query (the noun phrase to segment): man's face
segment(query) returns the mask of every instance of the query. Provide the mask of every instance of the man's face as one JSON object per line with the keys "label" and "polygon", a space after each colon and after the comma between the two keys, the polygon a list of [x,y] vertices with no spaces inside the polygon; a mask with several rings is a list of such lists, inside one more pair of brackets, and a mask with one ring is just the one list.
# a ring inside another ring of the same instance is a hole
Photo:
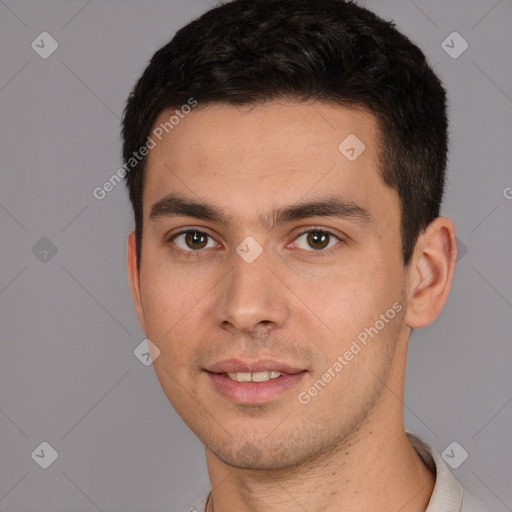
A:
{"label": "man's face", "polygon": [[[217,103],[189,114],[149,152],[143,201],[143,234],[138,315],[147,337],[162,351],[153,364],[163,390],[178,413],[214,456],[236,467],[278,468],[296,464],[348,442],[365,421],[381,422],[384,383],[403,378],[403,358],[394,356],[398,342],[403,345],[408,338],[403,291],[407,280],[401,253],[399,198],[394,190],[385,185],[378,173],[378,130],[375,118],[366,112],[319,102],[300,104],[271,102],[264,106],[237,108]],[[187,215],[176,215],[176,202],[162,201],[172,193],[185,201],[212,206],[224,217],[206,219],[201,208],[190,208]],[[345,204],[336,211],[316,208],[289,215],[272,215],[273,210],[334,199]],[[353,136],[339,150],[339,145],[352,133],[366,146],[362,154]],[[169,119],[169,113],[162,113],[155,126]],[[252,378],[263,382],[243,382],[252,369]]]}

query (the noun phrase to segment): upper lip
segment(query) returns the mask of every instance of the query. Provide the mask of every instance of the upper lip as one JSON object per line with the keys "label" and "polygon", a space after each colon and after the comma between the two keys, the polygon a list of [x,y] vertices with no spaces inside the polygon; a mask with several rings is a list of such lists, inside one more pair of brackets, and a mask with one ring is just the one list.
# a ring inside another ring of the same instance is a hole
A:
{"label": "upper lip", "polygon": [[269,359],[253,361],[252,362],[235,359],[227,359],[215,363],[207,367],[206,370],[212,373],[251,373],[267,371],[272,371],[279,372],[282,374],[295,374],[305,370],[304,369],[295,367],[279,361]]}

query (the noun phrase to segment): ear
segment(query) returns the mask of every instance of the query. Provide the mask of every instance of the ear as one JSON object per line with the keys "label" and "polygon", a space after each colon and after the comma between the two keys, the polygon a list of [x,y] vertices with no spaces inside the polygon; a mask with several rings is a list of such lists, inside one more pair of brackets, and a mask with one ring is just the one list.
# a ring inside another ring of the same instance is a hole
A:
{"label": "ear", "polygon": [[405,324],[412,328],[419,328],[430,324],[437,318],[445,304],[449,293],[457,257],[457,248],[453,223],[448,217],[439,217],[430,223],[424,232],[419,236],[411,262],[407,294],[407,310],[405,320]]}
{"label": "ear", "polygon": [[146,335],[146,326],[141,296],[140,283],[140,276],[139,269],[137,265],[137,253],[135,232],[131,231],[128,236],[127,245],[127,270],[129,283],[140,327]]}

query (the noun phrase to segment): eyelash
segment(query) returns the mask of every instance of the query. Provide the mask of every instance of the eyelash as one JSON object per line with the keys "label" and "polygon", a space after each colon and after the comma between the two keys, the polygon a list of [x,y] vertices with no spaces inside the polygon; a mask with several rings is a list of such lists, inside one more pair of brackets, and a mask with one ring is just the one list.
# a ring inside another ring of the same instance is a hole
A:
{"label": "eyelash", "polygon": [[[339,242],[344,242],[344,239],[328,230],[319,228],[309,228],[297,234],[294,241],[303,235],[312,232],[319,232],[323,234],[327,234],[331,237],[337,238]],[[326,249],[316,251],[312,250],[299,249],[299,251],[309,253],[308,257],[324,257],[331,254],[332,250],[336,250],[336,245],[335,245]],[[178,247],[177,249],[173,248],[172,250],[181,254],[185,255],[188,259],[197,258],[202,256],[203,249],[197,250],[185,250]],[[168,238],[167,243],[168,244],[174,241],[180,235],[194,232],[199,233],[213,239],[213,237],[207,233],[198,229],[189,229],[183,230],[174,234]]]}

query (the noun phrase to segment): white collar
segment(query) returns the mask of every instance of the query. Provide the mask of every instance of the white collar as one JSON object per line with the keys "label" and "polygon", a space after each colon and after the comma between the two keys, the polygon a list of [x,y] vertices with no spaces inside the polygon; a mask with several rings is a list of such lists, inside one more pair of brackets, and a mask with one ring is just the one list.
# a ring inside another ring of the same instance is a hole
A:
{"label": "white collar", "polygon": [[460,483],[453,477],[444,461],[436,450],[429,444],[424,441],[414,434],[407,432],[407,437],[427,467],[436,473],[436,478],[434,488],[429,502],[425,512],[458,512],[461,510],[463,495],[463,489]]}

